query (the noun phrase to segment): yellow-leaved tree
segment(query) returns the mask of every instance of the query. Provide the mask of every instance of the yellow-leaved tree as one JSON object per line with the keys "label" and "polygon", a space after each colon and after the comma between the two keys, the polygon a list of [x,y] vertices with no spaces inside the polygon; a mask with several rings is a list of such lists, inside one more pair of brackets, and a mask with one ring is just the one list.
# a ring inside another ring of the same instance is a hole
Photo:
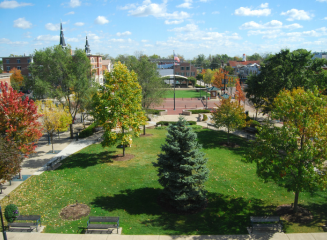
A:
{"label": "yellow-leaved tree", "polygon": [[[125,132],[132,128],[134,136],[138,137],[141,131],[140,126],[145,125],[147,119],[142,108],[142,89],[138,82],[136,73],[133,71],[129,71],[125,65],[119,62],[115,64],[113,72],[106,72],[106,83],[97,94],[94,95],[93,100],[93,114],[99,125],[103,126],[105,131],[104,135],[104,139],[102,142],[102,147],[114,145],[119,139],[123,147],[123,156],[125,156],[125,145],[130,145],[132,142],[132,135]],[[117,132],[112,130],[117,129]]]}
{"label": "yellow-leaved tree", "polygon": [[58,106],[51,101],[51,100],[47,100],[44,102],[40,101],[36,101],[36,105],[38,106],[38,110],[39,114],[42,114],[41,121],[45,130],[50,134],[51,141],[52,145],[52,152],[54,152],[53,141],[53,133],[57,131],[66,131],[68,130],[68,126],[72,123],[72,120],[69,111],[67,107],[63,107],[60,103]]}

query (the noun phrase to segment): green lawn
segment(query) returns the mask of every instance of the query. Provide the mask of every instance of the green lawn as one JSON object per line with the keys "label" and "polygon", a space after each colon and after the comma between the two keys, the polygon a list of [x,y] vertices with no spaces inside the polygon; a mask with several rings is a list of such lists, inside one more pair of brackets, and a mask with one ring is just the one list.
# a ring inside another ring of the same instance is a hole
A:
{"label": "green lawn", "polygon": [[[199,98],[201,96],[205,96],[205,90],[201,90],[201,94],[200,91],[196,93],[196,90],[175,90],[176,98]],[[174,91],[172,90],[168,91],[167,90],[166,96],[165,94],[164,98],[174,98]],[[208,98],[210,95],[210,93],[207,93]]]}
{"label": "green lawn", "polygon": [[[194,235],[213,234],[247,234],[246,228],[249,224],[249,216],[254,215],[264,215],[273,214],[277,205],[292,203],[294,195],[272,183],[263,183],[255,174],[255,165],[242,163],[241,158],[250,146],[244,139],[232,135],[231,139],[238,144],[240,148],[230,149],[220,147],[219,143],[226,141],[227,137],[225,132],[217,132],[206,129],[196,130],[199,141],[203,146],[203,150],[209,160],[207,165],[210,170],[210,177],[206,184],[208,192],[208,206],[204,211],[193,215],[184,215],[169,213],[163,210],[158,203],[158,197],[162,187],[158,184],[156,168],[153,166],[167,133],[166,130],[151,129],[146,131],[154,136],[135,139],[132,148],[128,148],[126,152],[135,155],[134,159],[122,162],[112,162],[111,156],[123,150],[113,147],[103,149],[99,144],[90,146],[64,160],[62,166],[56,170],[43,173],[42,175],[31,177],[10,194],[10,200],[6,196],[0,203],[3,208],[9,203],[13,203],[18,206],[21,214],[40,214],[42,218],[42,224],[46,225],[45,232],[50,233],[81,233],[87,222],[87,217],[73,221],[62,220],[59,215],[60,210],[64,207],[77,201],[88,205],[91,209],[90,216],[119,216],[123,234],[190,234]],[[297,224],[286,224],[286,232],[315,232],[322,231],[321,227],[326,219],[327,211],[327,192],[319,192],[315,194],[305,193],[300,193],[300,203],[310,210],[315,216],[314,221],[309,225]]]}

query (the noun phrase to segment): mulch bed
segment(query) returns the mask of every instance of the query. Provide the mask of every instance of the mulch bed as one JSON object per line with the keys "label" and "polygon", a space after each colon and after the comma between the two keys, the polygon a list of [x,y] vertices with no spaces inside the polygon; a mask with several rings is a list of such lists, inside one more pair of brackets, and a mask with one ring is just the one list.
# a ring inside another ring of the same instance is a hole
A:
{"label": "mulch bed", "polygon": [[296,223],[301,223],[305,224],[309,223],[313,220],[313,216],[310,211],[302,207],[298,206],[298,210],[295,214],[291,205],[281,205],[276,208],[276,214],[280,216],[284,219],[289,222]]}
{"label": "mulch bed", "polygon": [[225,142],[224,143],[220,143],[220,146],[224,147],[233,148],[239,148],[240,146],[235,143],[231,142],[229,144]]}
{"label": "mulch bed", "polygon": [[119,154],[111,157],[112,160],[117,161],[126,161],[134,158],[135,156],[131,154],[126,154],[126,152],[124,157],[123,154]]}
{"label": "mulch bed", "polygon": [[77,204],[72,204],[65,207],[61,210],[60,214],[61,218],[65,219],[66,220],[76,220],[89,215],[90,213],[90,207],[84,204],[79,203]]}
{"label": "mulch bed", "polygon": [[153,134],[147,134],[143,135],[145,134],[140,134],[139,138],[140,137],[144,137],[153,136]]}

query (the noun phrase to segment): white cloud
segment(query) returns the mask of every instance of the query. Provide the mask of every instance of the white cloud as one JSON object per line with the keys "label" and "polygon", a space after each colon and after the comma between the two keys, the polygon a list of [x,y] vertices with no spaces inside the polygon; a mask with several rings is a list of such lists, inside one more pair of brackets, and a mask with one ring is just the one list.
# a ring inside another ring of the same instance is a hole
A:
{"label": "white cloud", "polygon": [[77,22],[73,25],[78,26],[82,26],[86,23],[81,22]]}
{"label": "white cloud", "polygon": [[283,26],[283,23],[277,20],[273,20],[264,24],[257,23],[253,21],[248,22],[241,25],[240,28],[241,29],[265,29],[280,28],[284,28],[292,30],[295,29],[304,27],[299,24],[296,24],[298,23]]}
{"label": "white cloud", "polygon": [[200,0],[200,2],[209,2],[211,0]]}
{"label": "white cloud", "polygon": [[220,12],[219,11],[216,11],[212,12],[212,14],[220,14]]}
{"label": "white cloud", "polygon": [[88,38],[88,39],[93,40],[97,42],[99,42],[100,38],[100,37],[93,33],[89,33],[87,34]]}
{"label": "white cloud", "polygon": [[260,6],[260,8],[268,8],[269,4],[267,3],[262,3]]}
{"label": "white cloud", "polygon": [[35,38],[37,39],[34,40],[41,41],[59,41],[59,39],[60,37],[56,35],[57,36],[52,36],[48,34],[49,35],[41,35]]}
{"label": "white cloud", "polygon": [[66,15],[71,15],[76,14],[74,13],[76,12],[72,11],[65,14]]}
{"label": "white cloud", "polygon": [[157,18],[176,19],[182,19],[189,18],[191,15],[186,12],[181,11],[181,12],[176,11],[172,13],[167,13],[166,7],[167,1],[168,0],[164,0],[162,4],[159,4],[153,3],[149,0],[144,0],[146,1],[143,1],[142,5],[133,10],[129,10],[129,15],[137,17],[142,17],[153,16]]}
{"label": "white cloud", "polygon": [[325,17],[324,20],[327,20],[327,17]]}
{"label": "white cloud", "polygon": [[129,31],[127,31],[120,33],[119,31],[116,35],[120,37],[121,36],[127,36],[133,34]]}
{"label": "white cloud", "polygon": [[127,10],[131,9],[136,8],[136,5],[134,4],[128,4],[123,7],[118,7],[118,9],[123,10]]}
{"label": "white cloud", "polygon": [[265,8],[264,9],[252,10],[251,8],[247,7],[241,7],[237,9],[236,9],[234,13],[235,15],[242,16],[269,16],[271,13],[271,9]]}
{"label": "white cloud", "polygon": [[26,20],[24,19],[26,18],[19,18],[16,20],[14,20],[14,27],[19,28],[25,29],[30,28],[32,27],[32,23]]}
{"label": "white cloud", "polygon": [[315,1],[322,2],[327,2],[327,0],[317,0]]}
{"label": "white cloud", "polygon": [[111,42],[125,42],[125,39],[118,39],[112,38],[114,39],[110,39]]}
{"label": "white cloud", "polygon": [[45,26],[46,29],[52,31],[59,31],[60,29],[60,25],[59,24],[47,23]]}
{"label": "white cloud", "polygon": [[176,20],[168,21],[170,20],[165,20],[165,24],[169,25],[174,24],[179,24],[185,21],[182,19],[180,20]]}
{"label": "white cloud", "polygon": [[19,7],[29,6],[33,6],[35,4],[29,3],[19,3],[16,1],[12,1],[4,0],[4,1],[0,3],[0,8],[9,8],[11,9]]}
{"label": "white cloud", "polygon": [[249,37],[251,35],[263,35],[263,38],[269,38],[286,37],[291,38],[316,37],[327,36],[327,29],[326,27],[322,27],[314,30],[299,32],[289,32],[287,33],[283,32],[279,29],[275,29],[264,31],[260,30],[250,31],[248,33]]}
{"label": "white cloud", "polygon": [[79,39],[77,38],[67,38],[66,42],[79,42]]}
{"label": "white cloud", "polygon": [[168,31],[183,32],[193,32],[198,30],[198,26],[194,24],[187,24],[185,27],[181,27],[168,30]]}
{"label": "white cloud", "polygon": [[310,20],[314,15],[304,11],[304,10],[291,9],[286,12],[282,12],[281,15],[284,15],[289,17],[285,20],[291,21],[298,20]]}
{"label": "white cloud", "polygon": [[28,42],[24,42],[20,41],[13,42],[10,40],[6,38],[1,38],[0,41],[1,44],[5,44],[16,45],[24,45],[28,44]]}
{"label": "white cloud", "polygon": [[192,0],[184,0],[185,2],[175,7],[180,8],[188,8],[188,9],[192,8]]}
{"label": "white cloud", "polygon": [[103,16],[99,16],[95,19],[95,23],[98,24],[102,25],[110,22]]}
{"label": "white cloud", "polygon": [[77,7],[81,5],[81,1],[79,0],[70,0],[69,5],[69,6],[73,8]]}
{"label": "white cloud", "polygon": [[145,43],[149,41],[147,40],[141,40],[141,42]]}

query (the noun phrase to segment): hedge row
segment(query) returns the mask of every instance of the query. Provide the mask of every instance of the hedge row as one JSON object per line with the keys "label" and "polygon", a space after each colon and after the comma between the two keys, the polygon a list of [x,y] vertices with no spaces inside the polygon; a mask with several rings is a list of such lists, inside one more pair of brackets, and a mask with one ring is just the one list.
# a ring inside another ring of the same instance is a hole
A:
{"label": "hedge row", "polygon": [[205,113],[210,113],[211,111],[207,109],[199,109],[197,110],[188,110],[188,111],[193,113],[191,114]]}
{"label": "hedge row", "polygon": [[[177,122],[171,121],[161,121],[156,123],[157,127],[159,125],[165,126],[168,126],[169,124],[176,125]],[[189,125],[196,125],[196,121],[187,121]]]}
{"label": "hedge row", "polygon": [[205,86],[197,85],[196,83],[195,88],[207,88]]}
{"label": "hedge row", "polygon": [[85,138],[92,135],[94,132],[94,128],[96,127],[96,123],[93,123],[81,132],[79,134],[79,138]]}
{"label": "hedge row", "polygon": [[148,114],[152,114],[159,115],[160,113],[161,112],[165,110],[150,109],[146,109],[145,112]]}

